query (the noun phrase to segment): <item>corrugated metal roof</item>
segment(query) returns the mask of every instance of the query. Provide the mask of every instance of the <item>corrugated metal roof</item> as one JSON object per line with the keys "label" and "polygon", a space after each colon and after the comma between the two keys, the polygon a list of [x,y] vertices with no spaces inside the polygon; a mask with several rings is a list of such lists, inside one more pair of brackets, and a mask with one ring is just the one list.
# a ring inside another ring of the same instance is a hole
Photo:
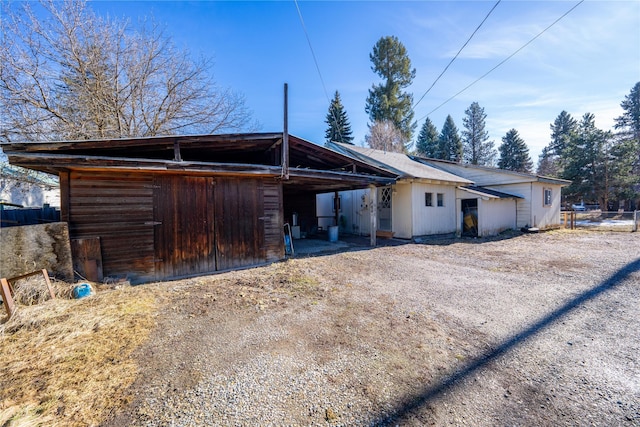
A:
{"label": "corrugated metal roof", "polygon": [[488,166],[468,164],[469,163],[458,163],[445,160],[412,156],[415,160],[424,164],[429,165],[442,170],[457,171],[462,175],[466,174],[466,170],[476,170],[488,172],[492,174],[500,174],[506,176],[515,176],[526,180],[529,182],[542,182],[552,184],[565,186],[571,184],[571,181],[558,178],[549,177],[530,173],[512,171]]}
{"label": "corrugated metal roof", "polygon": [[461,184],[473,184],[473,182],[467,179],[413,160],[405,154],[385,151],[333,142],[330,142],[329,148],[335,148],[339,151],[358,159],[389,170],[397,174],[401,178],[414,178],[450,182]]}
{"label": "corrugated metal roof", "polygon": [[467,191],[476,194],[486,196],[493,198],[518,198],[522,199],[521,196],[514,195],[506,193],[477,186],[466,186],[464,187],[460,187],[461,190]]}

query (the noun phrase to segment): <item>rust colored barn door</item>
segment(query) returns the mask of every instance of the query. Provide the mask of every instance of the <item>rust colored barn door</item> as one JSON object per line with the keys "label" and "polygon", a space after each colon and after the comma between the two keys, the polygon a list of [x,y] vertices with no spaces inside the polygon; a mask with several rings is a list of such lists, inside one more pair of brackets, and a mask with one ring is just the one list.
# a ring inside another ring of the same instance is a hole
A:
{"label": "rust colored barn door", "polygon": [[180,277],[216,271],[215,248],[215,234],[214,179],[210,177],[166,176],[156,176],[154,185],[155,263],[156,277],[159,279]]}

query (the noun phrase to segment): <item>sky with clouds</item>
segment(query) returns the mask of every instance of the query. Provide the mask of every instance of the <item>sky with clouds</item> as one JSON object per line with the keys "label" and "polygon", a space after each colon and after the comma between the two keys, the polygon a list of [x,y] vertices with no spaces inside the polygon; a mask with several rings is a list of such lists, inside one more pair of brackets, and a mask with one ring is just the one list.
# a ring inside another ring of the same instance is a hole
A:
{"label": "sky with clouds", "polygon": [[[289,88],[289,133],[323,144],[329,103],[336,89],[340,93],[357,145],[363,144],[369,118],[364,110],[369,88],[381,80],[372,71],[369,56],[375,43],[382,37],[395,35],[406,47],[417,75],[408,90],[419,100],[494,6],[496,1],[300,1],[227,1],[223,2],[205,1],[94,1],[89,4],[99,15],[130,19],[132,25],[147,15],[166,26],[166,32],[178,46],[189,49],[193,55],[205,55],[214,59],[213,72],[218,83],[244,95],[248,106],[264,132],[281,131],[283,126],[283,87],[286,82]],[[550,138],[549,126],[563,109],[578,119],[588,111],[596,116],[596,125],[605,130],[612,129],[614,118],[622,114],[620,104],[640,77],[640,1],[532,1],[502,0],[451,66],[414,109],[419,129],[427,115],[440,131],[447,115],[451,115],[458,128],[462,131],[464,112],[473,101],[485,109],[487,130],[497,146],[508,130],[515,128],[528,145],[534,162]],[[481,80],[474,82],[529,42],[527,46]],[[572,11],[546,31],[547,27],[576,5]]]}

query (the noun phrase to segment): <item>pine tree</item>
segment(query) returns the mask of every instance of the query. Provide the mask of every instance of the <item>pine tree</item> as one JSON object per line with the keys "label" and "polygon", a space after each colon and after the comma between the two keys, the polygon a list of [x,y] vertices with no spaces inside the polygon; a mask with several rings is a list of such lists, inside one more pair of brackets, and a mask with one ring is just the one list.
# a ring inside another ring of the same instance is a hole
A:
{"label": "pine tree", "polygon": [[416,124],[413,120],[414,114],[412,109],[413,95],[402,90],[410,85],[415,77],[416,71],[411,68],[411,63],[404,45],[394,36],[388,36],[380,39],[375,45],[369,59],[373,62],[372,70],[384,80],[383,84],[373,85],[369,92],[366,102],[365,110],[369,115],[371,123],[389,121],[401,132],[406,146],[410,143]]}
{"label": "pine tree", "polygon": [[415,152],[418,156],[422,156],[434,158],[436,157],[439,150],[438,133],[437,129],[430,119],[427,117],[421,129],[417,139]]}
{"label": "pine tree", "polygon": [[488,132],[485,129],[485,123],[486,115],[483,108],[479,106],[478,102],[473,102],[465,112],[466,117],[463,118],[463,123],[465,130],[462,131],[463,147],[463,158],[464,162],[476,165],[481,165],[492,166],[495,158],[497,154],[494,148],[494,142],[489,140]]}
{"label": "pine tree", "polygon": [[461,162],[463,153],[463,147],[461,138],[460,138],[458,130],[451,116],[449,114],[446,119],[438,139],[439,145],[439,149],[435,158],[457,162]]}
{"label": "pine tree", "polygon": [[553,124],[550,125],[551,132],[550,152],[558,156],[562,156],[565,148],[573,134],[577,128],[577,122],[569,113],[563,110],[555,120]]}
{"label": "pine tree", "polygon": [[614,128],[622,130],[627,138],[630,139],[640,140],[640,82],[637,82],[622,102],[621,105],[624,111],[623,115],[615,119],[616,123]]}
{"label": "pine tree", "polygon": [[348,119],[347,114],[342,104],[338,90],[336,91],[333,99],[331,102],[325,121],[328,125],[325,136],[327,142],[339,142],[348,144],[352,144],[353,140],[351,126]]}
{"label": "pine tree", "polygon": [[600,130],[595,125],[595,116],[590,113],[585,113],[576,130],[564,150],[563,155],[565,166],[562,172],[562,178],[571,180],[572,184],[564,189],[564,193],[571,199],[602,203],[603,208],[607,206],[609,197],[611,174],[610,170],[612,165],[609,153],[611,149],[611,133]]}
{"label": "pine tree", "polygon": [[[618,136],[620,140],[620,144],[626,149],[630,149],[629,155],[633,158],[632,164],[631,178],[626,180],[630,190],[623,191],[628,199],[637,199],[634,208],[640,209],[640,199],[638,199],[640,192],[636,189],[640,183],[640,82],[637,82],[622,102],[621,105],[624,111],[623,115],[615,119],[616,121],[615,128],[620,130]],[[632,150],[635,146],[635,151]]]}
{"label": "pine tree", "polygon": [[538,175],[550,177],[559,177],[560,172],[559,167],[559,157],[553,154],[549,146],[545,146],[539,156],[537,171],[536,172]]}
{"label": "pine tree", "polygon": [[530,173],[532,171],[533,163],[530,157],[528,148],[524,140],[519,135],[516,129],[510,129],[502,139],[502,143],[498,149],[500,154],[500,158],[498,162],[498,167],[502,169],[520,172]]}
{"label": "pine tree", "polygon": [[569,113],[563,110],[557,117],[554,122],[550,125],[551,133],[551,142],[543,150],[540,156],[537,173],[546,176],[559,177],[562,173],[564,166],[564,158],[563,153],[569,141],[573,136],[577,128],[577,122]]}

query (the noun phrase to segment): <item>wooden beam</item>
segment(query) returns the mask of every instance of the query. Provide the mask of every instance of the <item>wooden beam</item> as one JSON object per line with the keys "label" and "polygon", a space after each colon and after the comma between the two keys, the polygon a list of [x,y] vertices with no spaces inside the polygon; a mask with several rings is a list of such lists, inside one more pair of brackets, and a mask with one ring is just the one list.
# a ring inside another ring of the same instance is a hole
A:
{"label": "wooden beam", "polygon": [[5,308],[9,319],[15,311],[15,304],[10,290],[10,286],[6,278],[2,278],[0,281],[0,294],[2,298]]}
{"label": "wooden beam", "polygon": [[284,85],[284,121],[283,134],[282,157],[282,174],[284,179],[289,180],[289,146],[288,123],[288,86],[286,82]]}
{"label": "wooden beam", "polygon": [[376,245],[377,223],[377,187],[373,185],[369,185],[370,203],[370,246],[375,247]]}

